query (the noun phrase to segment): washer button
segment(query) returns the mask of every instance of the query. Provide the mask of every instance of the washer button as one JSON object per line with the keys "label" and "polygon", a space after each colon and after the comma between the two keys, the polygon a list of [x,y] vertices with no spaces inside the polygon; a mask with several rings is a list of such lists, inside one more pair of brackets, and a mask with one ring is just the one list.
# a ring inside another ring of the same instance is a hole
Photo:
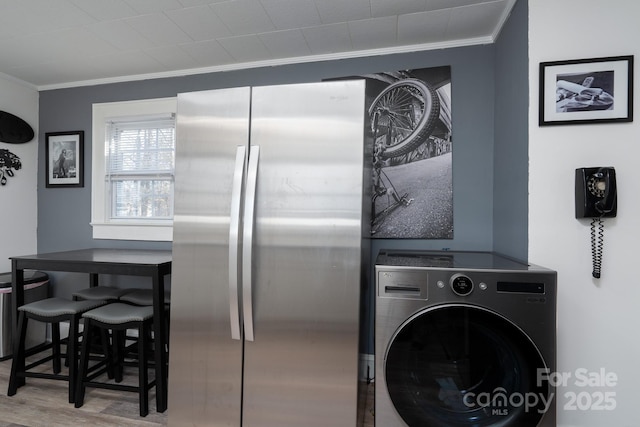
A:
{"label": "washer button", "polygon": [[451,277],[450,282],[451,287],[454,293],[460,296],[464,296],[468,295],[472,292],[473,288],[473,284],[472,280],[468,277],[462,274],[456,274]]}
{"label": "washer button", "polygon": [[482,282],[479,284],[479,288],[484,291],[485,290],[489,287],[488,286],[486,283]]}
{"label": "washer button", "polygon": [[437,280],[437,287],[441,289],[445,287],[445,283],[443,281],[439,280],[438,282]]}

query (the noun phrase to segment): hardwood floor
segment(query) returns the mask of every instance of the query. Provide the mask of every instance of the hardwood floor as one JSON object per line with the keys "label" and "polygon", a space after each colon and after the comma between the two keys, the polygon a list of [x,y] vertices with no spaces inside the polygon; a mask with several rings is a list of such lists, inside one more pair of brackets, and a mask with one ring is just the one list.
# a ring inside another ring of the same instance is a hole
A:
{"label": "hardwood floor", "polygon": [[359,427],[374,427],[374,397],[375,385],[374,381],[369,383],[361,383],[359,393],[358,424]]}
{"label": "hardwood floor", "polygon": [[[11,397],[6,395],[11,366],[11,360],[0,361],[0,427],[71,427],[75,426],[90,427],[158,427],[167,425],[168,411],[161,414],[156,412],[154,388],[150,393],[149,416],[142,418],[139,414],[137,394],[124,392],[96,389],[87,389],[84,405],[80,408],[76,408],[67,401],[67,382],[28,378],[25,386],[18,389],[17,394]],[[373,398],[374,383],[366,384],[362,383],[360,390],[358,427],[373,427]],[[128,368],[133,376],[137,375],[134,368]]]}

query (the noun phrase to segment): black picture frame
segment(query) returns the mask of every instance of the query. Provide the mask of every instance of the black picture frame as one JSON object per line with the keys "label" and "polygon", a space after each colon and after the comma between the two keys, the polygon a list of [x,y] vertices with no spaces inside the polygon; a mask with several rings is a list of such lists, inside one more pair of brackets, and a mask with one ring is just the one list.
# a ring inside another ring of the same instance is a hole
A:
{"label": "black picture frame", "polygon": [[633,68],[634,56],[623,56],[607,57],[546,62],[540,63],[539,76],[539,126],[620,122],[633,122]]}
{"label": "black picture frame", "polygon": [[84,131],[70,131],[66,132],[51,132],[45,134],[46,184],[47,188],[84,187]]}

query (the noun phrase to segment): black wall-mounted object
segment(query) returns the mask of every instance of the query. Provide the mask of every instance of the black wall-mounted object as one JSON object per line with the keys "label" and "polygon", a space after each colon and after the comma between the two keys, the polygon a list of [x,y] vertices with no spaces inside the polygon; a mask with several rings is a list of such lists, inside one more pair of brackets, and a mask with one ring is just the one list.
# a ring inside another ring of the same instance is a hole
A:
{"label": "black wall-mounted object", "polygon": [[10,113],[4,111],[0,111],[0,142],[15,144],[25,143],[30,141],[35,137],[33,128],[24,120]]}
{"label": "black wall-mounted object", "polygon": [[13,153],[6,149],[0,149],[0,185],[3,186],[7,184],[7,177],[14,177],[14,170],[18,170],[21,169],[22,165],[19,157]]}
{"label": "black wall-mounted object", "polygon": [[590,168],[580,168],[575,170],[575,218],[591,218],[591,239],[592,261],[593,265],[592,276],[598,280],[601,276],[602,258],[604,242],[604,223],[601,218],[608,217],[617,217],[617,186],[615,170],[613,167],[594,167]]}
{"label": "black wall-mounted object", "polygon": [[590,168],[582,168],[576,169],[575,176],[575,218],[588,218],[615,217],[617,213],[617,190],[615,169],[612,167],[594,167]]}

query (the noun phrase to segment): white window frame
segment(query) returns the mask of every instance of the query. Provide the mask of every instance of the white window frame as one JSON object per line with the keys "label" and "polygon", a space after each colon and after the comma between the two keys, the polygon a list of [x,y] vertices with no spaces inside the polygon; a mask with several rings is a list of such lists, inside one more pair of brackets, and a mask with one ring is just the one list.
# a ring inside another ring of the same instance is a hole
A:
{"label": "white window frame", "polygon": [[120,117],[175,113],[177,108],[177,99],[173,98],[165,98],[93,104],[92,115],[92,192],[91,223],[94,239],[136,240],[153,241],[172,241],[173,233],[173,220],[152,220],[112,219],[109,211],[111,206],[107,201],[109,194],[105,179],[106,172],[107,128],[107,123],[110,118]]}

